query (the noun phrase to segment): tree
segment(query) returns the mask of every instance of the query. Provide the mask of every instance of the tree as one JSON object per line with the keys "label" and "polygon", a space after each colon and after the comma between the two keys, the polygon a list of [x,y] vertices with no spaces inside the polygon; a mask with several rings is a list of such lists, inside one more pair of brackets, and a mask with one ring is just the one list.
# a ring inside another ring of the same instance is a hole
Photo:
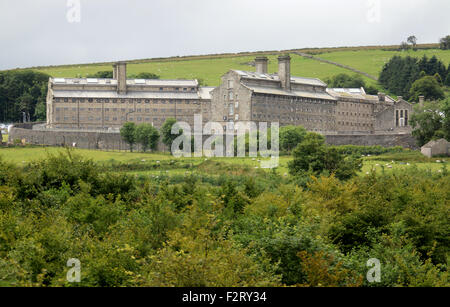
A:
{"label": "tree", "polygon": [[[170,148],[173,142],[178,136],[177,134],[172,134],[172,129],[173,125],[177,122],[176,119],[172,118],[167,118],[161,129],[162,139],[163,144],[164,144]],[[179,133],[182,134],[182,132]]]}
{"label": "tree", "polygon": [[294,159],[287,165],[292,176],[298,176],[311,175],[318,176],[324,174],[335,174],[338,179],[345,180],[355,176],[357,172],[361,169],[361,160],[353,157],[346,158],[345,156],[339,153],[337,149],[326,146],[324,137],[315,133],[308,133],[305,137],[302,143],[297,146],[293,152]]}
{"label": "tree", "polygon": [[120,130],[120,134],[122,138],[125,142],[129,144],[130,148],[130,151],[133,152],[133,146],[136,142],[136,127],[135,123],[131,122],[126,122]]}
{"label": "tree", "polygon": [[49,75],[29,70],[15,70],[11,71],[0,72],[0,120],[3,122],[21,122],[23,119],[23,111],[26,115],[27,121],[44,120],[45,118],[45,107],[39,114],[39,118],[36,117],[36,107],[39,103],[45,105],[49,79]]}
{"label": "tree", "polygon": [[200,87],[204,87],[208,86],[208,85],[203,78],[196,78],[198,82],[198,84]]}
{"label": "tree", "polygon": [[149,148],[153,151],[157,149],[158,141],[160,136],[158,130],[151,125],[147,124],[143,123],[145,124],[141,124],[136,127],[136,142],[141,144],[144,152]]}
{"label": "tree", "polygon": [[42,102],[42,101],[37,104],[35,109],[34,118],[38,121],[45,121],[46,119],[46,102]]}
{"label": "tree", "polygon": [[418,101],[419,96],[425,96],[426,99],[431,100],[438,99],[442,99],[445,97],[445,93],[438,82],[435,77],[431,76],[427,76],[415,81],[412,85],[409,95],[411,100]]}
{"label": "tree", "polygon": [[379,81],[382,86],[391,92],[397,95],[405,97],[407,100],[409,97],[409,93],[412,83],[419,78],[420,71],[417,59],[408,56],[406,57],[394,56],[383,68],[380,74]]}
{"label": "tree", "polygon": [[442,130],[445,137],[447,141],[450,141],[450,98],[448,98],[442,102],[441,105],[441,110],[443,115]]}
{"label": "tree", "polygon": [[89,74],[88,73],[87,78],[107,78],[112,79],[113,77],[113,71],[100,71],[93,74]]}
{"label": "tree", "polygon": [[425,56],[420,59],[407,56],[407,57],[394,56],[383,68],[382,72],[380,74],[379,81],[382,86],[391,92],[399,96],[403,96],[407,99],[411,98],[410,92],[413,83],[418,80],[426,76],[433,76],[437,73],[441,76],[447,76],[447,70],[443,62],[441,61],[434,55],[430,60]]}
{"label": "tree", "polygon": [[409,50],[411,48],[407,42],[402,42],[400,46],[400,50],[405,51]]}
{"label": "tree", "polygon": [[[434,101],[435,102],[426,102],[423,106],[419,105],[415,106],[415,110],[411,117],[411,124],[413,128],[413,132],[412,133],[416,140],[419,146],[423,146],[434,138],[437,138],[441,133],[443,122],[442,112],[439,103]],[[450,114],[450,111],[447,112]]]}
{"label": "tree", "polygon": [[[446,86],[450,86],[450,69],[449,70],[449,71],[446,78],[444,83]],[[449,67],[450,68],[450,65]]]}
{"label": "tree", "polygon": [[285,126],[280,128],[280,149],[287,152],[291,152],[296,146],[302,142],[307,133],[306,129],[300,126]]}
{"label": "tree", "polygon": [[352,76],[342,73],[332,77],[331,79],[327,79],[328,87],[333,88],[358,88],[365,87],[365,82],[361,76],[356,74]]}
{"label": "tree", "polygon": [[410,36],[409,38],[408,36],[407,42],[412,45],[413,49],[413,50],[417,50],[416,48],[417,44],[417,40],[416,36]]}
{"label": "tree", "polygon": [[132,79],[160,79],[160,76],[153,73],[147,72],[142,72],[135,75],[130,75],[129,77]]}
{"label": "tree", "polygon": [[440,39],[440,48],[443,50],[449,50],[450,48],[450,35],[448,35],[445,37]]}

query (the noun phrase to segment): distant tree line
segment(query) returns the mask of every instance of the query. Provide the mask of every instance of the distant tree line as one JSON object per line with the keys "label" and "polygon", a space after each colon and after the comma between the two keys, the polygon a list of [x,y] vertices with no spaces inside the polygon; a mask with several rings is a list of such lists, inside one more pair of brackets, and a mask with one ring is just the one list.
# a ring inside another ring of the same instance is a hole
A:
{"label": "distant tree line", "polygon": [[0,72],[0,121],[5,123],[14,122],[33,121],[41,121],[46,119],[46,99],[49,75],[43,73],[30,70],[19,70],[17,71],[8,71]]}
{"label": "distant tree line", "polygon": [[[128,75],[127,77],[131,79],[160,79],[160,76],[153,73],[147,72],[139,72],[141,73]],[[85,77],[90,78],[113,78],[113,71],[100,71],[93,74],[89,74]]]}
{"label": "distant tree line", "polygon": [[346,73],[341,73],[330,78],[326,78],[325,81],[329,88],[359,88],[363,87],[367,94],[374,95],[378,94],[378,89],[371,85],[367,85],[362,76],[357,74],[352,75],[344,74]]}
{"label": "distant tree line", "polygon": [[435,56],[429,58],[426,56],[420,59],[408,56],[409,57],[394,56],[383,68],[379,78],[380,84],[389,91],[397,95],[402,96],[407,99],[417,99],[417,97],[423,95],[428,99],[441,99],[445,97],[441,87],[443,85],[450,85],[450,64],[448,68]]}

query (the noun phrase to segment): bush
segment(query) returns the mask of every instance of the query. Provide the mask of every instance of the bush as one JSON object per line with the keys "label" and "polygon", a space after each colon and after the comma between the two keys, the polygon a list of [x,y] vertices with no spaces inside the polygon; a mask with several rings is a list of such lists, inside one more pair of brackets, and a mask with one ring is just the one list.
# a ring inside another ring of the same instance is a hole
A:
{"label": "bush", "polygon": [[299,144],[293,153],[294,159],[288,165],[291,175],[297,176],[301,176],[306,173],[318,176],[322,174],[334,174],[340,179],[345,180],[350,178],[355,175],[361,168],[361,162],[359,159],[351,157],[345,157],[335,148],[327,147],[323,136],[313,133],[308,133],[303,142]]}

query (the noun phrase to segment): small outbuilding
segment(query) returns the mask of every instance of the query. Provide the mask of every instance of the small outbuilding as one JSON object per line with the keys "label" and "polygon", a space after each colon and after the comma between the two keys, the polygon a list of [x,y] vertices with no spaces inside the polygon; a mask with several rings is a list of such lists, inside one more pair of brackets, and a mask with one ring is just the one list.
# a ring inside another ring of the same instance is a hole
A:
{"label": "small outbuilding", "polygon": [[431,141],[422,147],[421,150],[422,154],[430,158],[437,156],[441,156],[450,155],[450,142],[444,139],[438,139],[440,140]]}

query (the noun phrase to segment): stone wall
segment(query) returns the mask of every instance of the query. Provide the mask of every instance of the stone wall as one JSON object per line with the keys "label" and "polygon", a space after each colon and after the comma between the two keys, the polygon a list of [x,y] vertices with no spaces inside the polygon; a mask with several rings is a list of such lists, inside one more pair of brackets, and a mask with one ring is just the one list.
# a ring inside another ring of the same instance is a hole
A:
{"label": "stone wall", "polygon": [[[12,127],[9,136],[9,142],[14,142],[14,140],[25,140],[26,144],[49,146],[68,146],[72,147],[75,142],[77,148],[87,149],[108,150],[128,150],[129,148],[128,144],[123,141],[119,133],[71,131],[43,131],[27,129],[16,127]],[[159,150],[165,150],[165,146],[161,143],[159,146]],[[135,145],[135,149],[139,149],[139,146]]]}
{"label": "stone wall", "polygon": [[[129,146],[121,138],[120,133],[77,131],[44,131],[34,130],[18,127],[12,127],[9,136],[9,143],[17,139],[22,140],[29,144],[35,145],[56,146],[71,146],[76,143],[76,148],[106,150],[128,150]],[[411,134],[377,134],[367,135],[350,134],[346,135],[326,135],[326,140],[329,145],[349,145],[372,146],[377,145],[386,147],[401,146],[405,148],[418,149],[415,140]],[[166,146],[160,142],[157,149],[160,151],[167,151]],[[204,136],[204,140],[210,136]],[[140,149],[136,145],[135,149]]]}
{"label": "stone wall", "polygon": [[406,148],[414,149],[418,149],[416,141],[411,134],[383,134],[361,135],[351,134],[353,135],[326,135],[326,142],[331,145],[349,145],[370,146],[374,146],[376,145],[386,147],[391,147],[400,146]]}

